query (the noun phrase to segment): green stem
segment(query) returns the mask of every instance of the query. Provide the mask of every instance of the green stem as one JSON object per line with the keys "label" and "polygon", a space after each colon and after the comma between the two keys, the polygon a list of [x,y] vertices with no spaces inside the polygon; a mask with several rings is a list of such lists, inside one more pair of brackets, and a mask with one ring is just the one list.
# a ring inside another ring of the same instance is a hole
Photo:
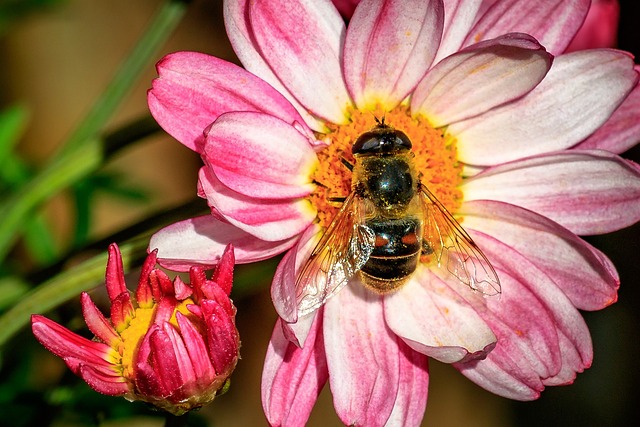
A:
{"label": "green stem", "polygon": [[163,45],[182,18],[186,10],[186,1],[180,0],[170,0],[165,2],[152,19],[147,31],[143,34],[129,56],[121,65],[102,95],[94,105],[87,115],[62,147],[62,152],[72,150],[90,138],[94,137],[102,128],[123,100],[138,77],[155,57],[159,48]]}
{"label": "green stem", "polygon": [[[64,272],[47,281],[26,295],[0,318],[0,347],[25,325],[29,322],[32,313],[43,313],[78,295],[80,292],[88,290],[94,287],[104,280],[106,262],[108,253],[104,252],[87,260],[70,270]],[[124,269],[128,270],[131,265],[138,264],[146,255],[146,250],[151,232],[139,236],[119,246],[123,259]]]}
{"label": "green stem", "polygon": [[[31,314],[35,313],[42,314],[75,297],[81,292],[92,288],[104,281],[107,257],[104,250],[110,242],[124,242],[119,244],[123,257],[125,271],[140,265],[146,256],[149,237],[161,227],[187,217],[197,216],[210,212],[201,198],[172,209],[166,209],[118,233],[77,251],[72,252],[58,263],[42,270],[25,279],[16,277],[7,277],[0,279],[0,291],[11,292],[15,295],[4,295],[9,301],[18,301],[0,317],[0,348],[4,345],[10,338],[29,323]],[[281,257],[275,257],[260,262],[235,266],[232,298],[236,301],[249,296],[268,287]],[[69,264],[73,264],[75,260],[95,251],[102,251],[101,255],[95,256],[67,270]],[[30,292],[26,290],[31,283],[41,283]],[[127,241],[125,236],[137,236]],[[2,308],[10,305],[6,302]]]}
{"label": "green stem", "polygon": [[18,236],[25,217],[53,195],[94,170],[105,160],[96,143],[99,134],[107,121],[111,117],[143,70],[149,63],[180,21],[186,9],[185,2],[180,0],[170,0],[165,2],[153,19],[148,29],[136,46],[117,72],[103,94],[53,159],[29,181],[3,200],[0,206],[0,262],[5,258]]}

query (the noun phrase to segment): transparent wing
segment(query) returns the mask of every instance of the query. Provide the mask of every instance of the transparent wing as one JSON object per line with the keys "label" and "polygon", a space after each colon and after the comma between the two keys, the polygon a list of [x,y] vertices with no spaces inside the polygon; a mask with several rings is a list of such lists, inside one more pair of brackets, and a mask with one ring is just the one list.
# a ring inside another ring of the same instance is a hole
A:
{"label": "transparent wing", "polygon": [[500,294],[501,290],[500,282],[494,269],[484,254],[467,233],[447,210],[425,186],[420,185],[420,196],[425,215],[425,221],[423,235],[423,254],[432,257],[439,267],[444,269],[475,291],[488,296]]}
{"label": "transparent wing", "polygon": [[364,224],[364,207],[365,201],[355,193],[351,193],[345,201],[342,207],[312,252],[309,258],[300,271],[296,283],[296,295],[299,317],[312,312],[319,307],[328,299],[340,290],[349,280],[367,261],[372,251],[375,240],[375,233]]}

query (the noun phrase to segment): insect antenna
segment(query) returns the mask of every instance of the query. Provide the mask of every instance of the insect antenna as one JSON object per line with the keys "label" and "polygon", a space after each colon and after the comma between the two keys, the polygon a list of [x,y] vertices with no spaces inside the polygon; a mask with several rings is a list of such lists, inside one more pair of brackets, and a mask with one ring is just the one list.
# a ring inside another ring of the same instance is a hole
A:
{"label": "insect antenna", "polygon": [[376,116],[374,114],[374,119],[376,122],[378,126],[378,127],[385,128],[389,127],[385,122],[385,116],[383,115],[380,119]]}
{"label": "insect antenna", "polygon": [[346,199],[346,197],[343,197],[335,196],[333,197],[328,197],[327,201],[334,203],[344,203],[344,202]]}
{"label": "insect antenna", "polygon": [[341,157],[341,162],[348,170],[352,172],[354,167],[352,163],[348,161],[345,157]]}

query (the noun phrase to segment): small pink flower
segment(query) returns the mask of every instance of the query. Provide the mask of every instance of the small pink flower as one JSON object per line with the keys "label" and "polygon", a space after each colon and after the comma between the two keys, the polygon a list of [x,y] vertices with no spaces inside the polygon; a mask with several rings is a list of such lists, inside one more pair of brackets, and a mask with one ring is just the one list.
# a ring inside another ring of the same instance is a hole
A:
{"label": "small pink flower", "polygon": [[[148,99],[151,112],[167,132],[202,156],[198,194],[207,200],[212,214],[171,225],[151,238],[162,262],[177,269],[204,263],[227,242],[233,242],[239,262],[254,262],[286,251],[272,284],[272,299],[280,317],[272,335],[263,371],[262,394],[264,411],[271,425],[304,425],[321,389],[328,381],[338,415],[346,425],[418,425],[424,413],[428,386],[427,357],[452,364],[475,383],[502,396],[522,400],[536,399],[546,386],[568,384],[593,361],[590,334],[578,310],[598,310],[615,302],[620,279],[607,257],[577,236],[618,231],[640,220],[640,167],[617,156],[640,139],[637,75],[631,54],[605,49],[563,54],[587,14],[590,0],[496,0],[487,2],[443,0],[362,0],[347,25],[329,0],[301,0],[287,3],[245,0],[224,2],[226,30],[244,69],[217,58],[192,52],[177,52],[162,59]],[[351,146],[357,137],[375,126],[375,116],[408,134],[422,181],[454,215],[494,265],[502,287],[502,296],[485,298],[427,263],[419,265],[411,280],[395,292],[379,294],[364,287],[358,275],[317,310],[301,315],[295,279],[317,240],[339,210],[335,200],[350,193]]]}
{"label": "small pink flower", "polygon": [[615,47],[617,43],[617,37],[620,12],[620,7],[617,0],[593,0],[589,11],[583,24],[568,47],[566,51],[570,52],[578,50],[594,48],[604,48]]}
{"label": "small pink flower", "polygon": [[235,324],[236,310],[230,299],[234,261],[233,251],[230,246],[221,257],[211,280],[207,279],[203,270],[195,266],[190,272],[191,284],[185,283],[178,277],[172,282],[164,272],[154,268],[156,261],[156,251],[152,252],[145,261],[134,299],[126,288],[121,256],[116,244],[109,246],[109,255],[106,277],[106,286],[111,303],[111,315],[109,320],[100,312],[87,293],[81,295],[82,308],[86,323],[95,336],[94,340],[89,340],[40,315],[32,315],[32,329],[35,336],[47,349],[64,360],[69,368],[99,393],[144,401],[175,415],[181,415],[212,401],[225,387],[238,359],[239,339]]}

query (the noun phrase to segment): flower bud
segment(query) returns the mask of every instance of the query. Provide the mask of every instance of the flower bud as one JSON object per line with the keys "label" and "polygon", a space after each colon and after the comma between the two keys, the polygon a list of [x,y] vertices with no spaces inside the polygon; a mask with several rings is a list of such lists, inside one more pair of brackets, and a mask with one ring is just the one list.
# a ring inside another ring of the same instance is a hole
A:
{"label": "flower bud", "polygon": [[89,340],[40,315],[32,315],[32,330],[37,339],[50,351],[63,359],[71,370],[85,380],[95,390],[106,395],[123,396],[127,399],[144,401],[175,415],[180,415],[210,402],[227,387],[229,378],[237,363],[240,343],[235,323],[236,309],[229,297],[232,286],[234,260],[233,247],[227,247],[214,271],[212,279],[208,279],[201,268],[191,267],[189,284],[177,277],[173,281],[162,270],[156,269],[156,251],[151,252],[144,263],[135,296],[126,289],[121,256],[116,244],[109,246],[109,255],[106,274],[106,287],[111,304],[110,318],[105,317],[86,292],[81,295],[82,310],[85,320],[95,339]]}

